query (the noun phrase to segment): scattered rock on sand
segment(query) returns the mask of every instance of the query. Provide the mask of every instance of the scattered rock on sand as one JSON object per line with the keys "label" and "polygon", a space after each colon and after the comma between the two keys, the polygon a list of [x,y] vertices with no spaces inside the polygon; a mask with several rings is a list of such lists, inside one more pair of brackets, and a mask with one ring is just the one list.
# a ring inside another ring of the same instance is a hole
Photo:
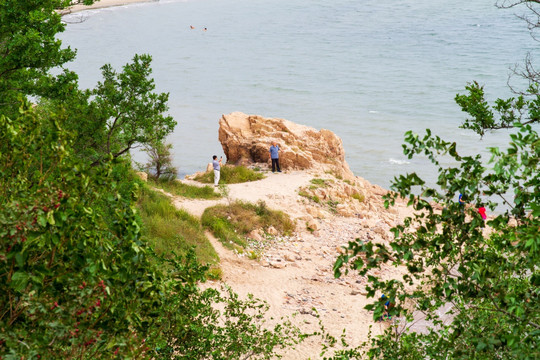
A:
{"label": "scattered rock on sand", "polygon": [[273,236],[276,236],[280,233],[272,226],[271,226],[265,231],[269,234]]}
{"label": "scattered rock on sand", "polygon": [[319,230],[319,225],[317,221],[313,219],[311,219],[306,223],[306,227],[311,230],[315,231]]}
{"label": "scattered rock on sand", "polygon": [[249,238],[259,242],[264,240],[261,234],[259,229],[255,229],[251,231],[247,236]]}

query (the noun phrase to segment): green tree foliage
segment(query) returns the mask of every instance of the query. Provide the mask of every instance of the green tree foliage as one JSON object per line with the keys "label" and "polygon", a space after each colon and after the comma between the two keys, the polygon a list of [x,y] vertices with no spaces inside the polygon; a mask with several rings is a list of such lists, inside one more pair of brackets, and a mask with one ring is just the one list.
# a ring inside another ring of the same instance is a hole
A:
{"label": "green tree foliage", "polygon": [[[513,128],[507,148],[490,148],[491,159],[486,163],[480,155],[466,156],[459,154],[456,143],[444,141],[429,130],[422,136],[408,132],[405,137],[404,153],[410,158],[423,155],[429,159],[439,174],[435,186],[429,185],[415,173],[400,176],[394,179],[391,193],[386,200],[389,206],[399,198],[406,199],[416,214],[392,229],[396,238],[388,245],[360,239],[349,244],[350,253],[339,257],[335,265],[337,277],[345,264],[368,278],[368,295],[379,300],[367,306],[377,320],[384,312],[384,301],[379,298],[383,292],[397,305],[389,313],[394,317],[399,316],[400,325],[388,329],[382,336],[373,338],[368,355],[373,358],[437,359],[536,359],[540,357],[540,221],[540,139],[534,127],[539,123],[540,104],[535,83],[529,89],[529,95],[497,100],[492,106],[485,100],[483,90],[477,83],[467,86],[468,94],[456,96],[456,101],[470,117],[462,126],[484,136],[486,129]],[[389,265],[408,269],[401,279],[384,280],[370,271]],[[422,313],[431,325],[421,332],[406,331]],[[487,222],[482,219],[477,209],[482,205],[494,212]],[[457,199],[459,193],[468,195],[469,206],[463,207]]]}
{"label": "green tree foliage", "polygon": [[161,140],[174,129],[176,123],[171,116],[164,116],[163,113],[168,110],[167,102],[169,97],[168,93],[152,93],[155,88],[154,80],[150,78],[151,70],[150,63],[152,58],[148,55],[134,55],[133,62],[125,65],[122,72],[118,73],[109,65],[104,65],[102,69],[103,81],[98,83],[97,87],[92,92],[100,121],[105,122],[101,127],[105,131],[99,134],[102,139],[95,144],[107,154],[111,154],[115,158],[124,154],[137,144],[149,144]]}
{"label": "green tree foliage", "polygon": [[161,320],[160,336],[169,341],[158,343],[158,353],[160,359],[213,359],[217,360],[238,359],[273,359],[280,358],[279,351],[298,343],[304,338],[297,327],[293,326],[289,320],[282,319],[273,326],[266,323],[265,314],[268,309],[268,305],[250,295],[247,300],[242,300],[230,288],[224,287],[221,291],[214,289],[209,289],[203,292],[190,292],[186,286],[183,293],[173,294],[166,302]]}
{"label": "green tree foliage", "polygon": [[[77,88],[76,74],[66,71],[57,76],[50,75],[49,69],[61,66],[76,55],[69,49],[62,49],[56,34],[64,29],[57,11],[74,2],[89,4],[92,0],[34,0],[22,1],[0,0],[0,158],[0,359],[114,359],[139,358],[170,359],[172,354],[180,358],[222,359],[224,354],[231,358],[269,358],[274,349],[296,341],[297,331],[287,324],[267,329],[262,320],[265,306],[256,300],[241,301],[231,294],[223,296],[214,290],[201,291],[197,284],[205,280],[206,267],[199,265],[191,252],[185,257],[166,260],[156,255],[141,234],[141,221],[135,208],[140,184],[131,177],[130,163],[123,157],[134,145],[160,140],[173,129],[175,122],[164,114],[168,94],[155,94],[148,55],[137,56],[118,74],[108,64],[102,68],[104,79],[94,90],[82,91]],[[39,106],[32,106],[27,100],[31,95],[39,100]]]}
{"label": "green tree foliage", "polygon": [[168,181],[176,179],[178,170],[172,165],[172,153],[171,155],[172,144],[165,144],[161,142],[155,142],[155,141],[145,146],[144,151],[149,155],[149,161],[143,168],[153,177],[157,180],[164,180]]}
{"label": "green tree foliage", "polygon": [[269,328],[263,326],[264,304],[256,300],[241,301],[229,291],[225,296],[212,289],[201,291],[197,284],[205,279],[207,268],[199,265],[191,254],[184,259],[165,260],[156,256],[142,236],[135,208],[138,185],[129,175],[129,165],[124,161],[111,158],[109,162],[93,166],[81,162],[71,147],[70,134],[61,128],[62,116],[45,118],[25,104],[16,120],[0,117],[0,253],[0,359],[39,358],[49,359],[142,358],[170,359],[172,354],[178,358],[223,359],[226,354],[231,358],[270,358],[275,349],[298,341],[298,331],[288,323]]}
{"label": "green tree foliage", "polygon": [[[351,349],[346,358],[359,357],[405,359],[540,359],[540,221],[540,138],[537,131],[540,109],[539,78],[528,57],[522,74],[529,82],[529,88],[508,99],[497,99],[492,106],[485,98],[483,87],[475,82],[466,87],[467,93],[456,95],[456,102],[469,116],[461,126],[483,136],[490,130],[511,129],[507,148],[489,148],[491,158],[486,162],[480,155],[464,156],[460,154],[456,143],[445,141],[427,130],[424,136],[406,132],[404,152],[408,157],[426,156],[439,174],[435,185],[429,185],[415,173],[400,176],[394,179],[391,192],[386,198],[386,205],[393,205],[397,199],[406,199],[416,212],[393,230],[395,238],[389,245],[360,239],[349,244],[350,253],[339,257],[335,265],[335,273],[338,277],[344,268],[357,270],[368,278],[368,296],[378,299],[367,307],[377,320],[384,312],[384,301],[380,297],[383,292],[396,306],[389,311],[394,320],[398,317],[398,325],[389,327],[381,336],[372,337],[366,349]],[[509,8],[523,3],[532,11],[533,17],[525,17],[531,30],[538,28],[538,1],[505,1],[498,5]],[[400,266],[408,272],[400,279],[384,280],[371,271],[386,266]],[[408,331],[419,316],[425,317],[429,325],[422,331]],[[480,206],[487,206],[493,214],[486,222],[477,211]],[[464,206],[458,203],[458,194],[467,194],[469,206]]]}
{"label": "green tree foliage", "polygon": [[[401,315],[401,320],[407,324],[423,312],[434,326],[424,333],[397,332],[392,327],[380,338],[375,338],[369,353],[372,357],[397,358],[450,358],[535,359],[540,356],[540,223],[540,138],[531,125],[515,122],[517,132],[510,135],[510,143],[507,149],[492,148],[489,166],[485,166],[479,156],[460,156],[455,143],[446,142],[428,131],[424,137],[408,132],[404,149],[409,158],[422,154],[428,157],[438,170],[437,186],[428,186],[415,172],[395,179],[391,188],[396,192],[388,196],[387,203],[392,204],[398,197],[408,199],[416,214],[392,229],[396,238],[388,245],[359,239],[349,245],[351,254],[341,256],[335,264],[336,276],[340,274],[343,264],[347,263],[362,275],[368,276],[370,297],[385,293],[397,306],[390,311],[393,317]],[[473,117],[464,127],[479,126],[493,109],[484,106],[483,98],[471,93],[477,90],[472,88],[468,97],[461,97],[463,110],[484,108],[478,113],[468,112]],[[371,270],[386,265],[407,267],[408,272],[400,279],[384,280],[372,274]],[[493,210],[503,207],[504,211],[485,222],[476,210],[482,204]],[[367,307],[377,320],[384,311],[384,301],[379,300]],[[470,207],[464,208],[456,201],[459,193],[468,193]],[[456,166],[442,166],[439,159],[451,157]],[[527,102],[528,107],[535,107],[534,99]],[[451,310],[447,315],[442,309],[446,307]]]}
{"label": "green tree foliage", "polygon": [[123,356],[143,353],[144,343],[135,335],[142,333],[152,314],[158,310],[159,300],[152,297],[161,291],[161,277],[150,264],[144,244],[141,240],[132,202],[135,183],[125,181],[125,167],[119,164],[91,168],[80,163],[72,154],[68,134],[62,131],[59,118],[41,118],[33,111],[23,108],[19,117],[13,121],[3,116],[0,121],[0,169],[1,173],[0,246],[0,355],[35,358],[38,354],[45,358],[91,358],[101,352],[112,359],[116,348],[122,347]]}
{"label": "green tree foliage", "polygon": [[[60,67],[75,57],[75,51],[68,48],[61,48],[61,41],[57,39],[56,35],[64,30],[65,26],[61,21],[61,16],[56,10],[68,6],[71,0],[0,0],[0,55],[0,108],[4,112],[9,110],[12,114],[18,110],[20,96],[32,95],[52,98],[65,95],[75,88],[73,84],[77,77],[74,73],[67,70],[56,76],[51,75],[48,71],[55,67]],[[94,1],[84,0],[85,5]]]}
{"label": "green tree foliage", "polygon": [[74,134],[74,148],[82,159],[94,165],[111,155],[115,158],[126,154],[132,149],[141,145],[146,146],[161,142],[176,127],[176,121],[170,116],[164,115],[168,108],[168,93],[154,93],[155,84],[151,76],[151,55],[135,55],[132,62],[125,65],[122,72],[118,73],[108,64],[102,67],[103,80],[99,82],[95,89],[89,90],[75,90],[66,98],[42,101],[43,111],[65,112],[67,120],[65,123],[66,129]]}
{"label": "green tree foliage", "polygon": [[[31,95],[48,106],[53,103],[53,114],[65,110],[67,121],[63,127],[75,135],[77,143],[75,147],[81,154],[94,164],[111,154],[115,157],[125,154],[135,146],[153,141],[160,141],[173,130],[176,123],[170,116],[163,115],[167,109],[168,93],[154,93],[155,85],[151,76],[150,55],[135,55],[132,62],[125,65],[122,72],[118,73],[109,65],[104,65],[102,69],[103,79],[94,90],[83,91],[78,89],[77,74],[62,68],[64,64],[74,59],[75,51],[69,48],[62,48],[61,41],[56,38],[57,33],[64,31],[65,25],[58,10],[75,3],[92,4],[92,0],[71,1],[67,0],[34,0],[24,1],[0,0],[0,99],[0,112],[9,117],[15,117],[21,100]],[[51,75],[50,70],[54,68],[64,69],[58,75]]]}
{"label": "green tree foliage", "polygon": [[458,105],[466,112],[471,115],[471,119],[466,119],[461,128],[472,130],[483,137],[487,131],[501,129],[509,129],[514,127],[516,123],[523,125],[538,123],[540,120],[540,95],[537,83],[532,83],[527,90],[527,96],[521,94],[508,99],[496,99],[494,106],[490,106],[485,99],[484,89],[476,81],[466,87],[468,94],[458,94],[455,99]]}

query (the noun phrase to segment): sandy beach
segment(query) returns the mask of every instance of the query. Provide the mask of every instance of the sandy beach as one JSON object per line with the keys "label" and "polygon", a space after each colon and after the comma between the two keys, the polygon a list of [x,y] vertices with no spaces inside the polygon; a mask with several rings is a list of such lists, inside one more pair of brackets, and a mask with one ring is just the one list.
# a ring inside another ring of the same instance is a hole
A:
{"label": "sandy beach", "polygon": [[101,0],[89,6],[81,5],[75,5],[63,11],[62,14],[66,14],[78,12],[86,10],[96,9],[103,8],[118,6],[123,6],[132,4],[136,3],[149,2],[156,2],[160,0]]}

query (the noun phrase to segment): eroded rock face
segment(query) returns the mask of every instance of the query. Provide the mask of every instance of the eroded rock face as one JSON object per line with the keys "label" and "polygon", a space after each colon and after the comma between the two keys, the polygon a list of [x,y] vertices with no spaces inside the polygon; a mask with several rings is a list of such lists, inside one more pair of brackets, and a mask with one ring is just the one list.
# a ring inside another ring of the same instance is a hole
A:
{"label": "eroded rock face", "polygon": [[271,163],[269,151],[272,141],[276,141],[280,147],[280,164],[283,169],[320,169],[333,172],[344,179],[354,179],[354,176],[345,160],[345,152],[340,138],[329,130],[323,129],[319,131],[311,127],[300,125],[284,119],[272,118],[266,118],[256,115],[249,115],[239,112],[235,112],[221,117],[219,124],[219,138],[228,162],[238,165],[247,165],[255,163]]}

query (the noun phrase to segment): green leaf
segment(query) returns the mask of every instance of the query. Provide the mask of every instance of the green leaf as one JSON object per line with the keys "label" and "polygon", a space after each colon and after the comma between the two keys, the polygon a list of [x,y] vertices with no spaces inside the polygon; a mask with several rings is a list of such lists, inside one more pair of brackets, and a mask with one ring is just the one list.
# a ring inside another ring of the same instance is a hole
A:
{"label": "green leaf", "polygon": [[42,214],[39,214],[37,218],[37,222],[40,226],[45,227],[47,224],[47,217]]}
{"label": "green leaf", "polygon": [[26,287],[28,283],[30,278],[28,274],[26,272],[22,271],[17,271],[12,275],[10,285],[13,289],[20,292],[24,290]]}

